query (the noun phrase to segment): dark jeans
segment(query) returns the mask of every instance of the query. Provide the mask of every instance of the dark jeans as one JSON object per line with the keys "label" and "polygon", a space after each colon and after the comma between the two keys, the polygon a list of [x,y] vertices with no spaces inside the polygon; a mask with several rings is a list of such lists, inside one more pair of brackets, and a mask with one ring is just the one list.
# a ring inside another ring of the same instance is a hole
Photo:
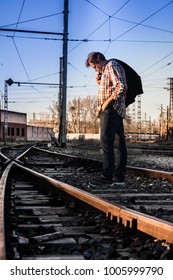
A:
{"label": "dark jeans", "polygon": [[123,119],[117,113],[111,104],[104,112],[101,112],[100,117],[100,141],[103,152],[103,174],[104,176],[112,178],[113,174],[119,179],[124,179],[126,169],[127,157],[127,152],[125,138],[124,134]]}

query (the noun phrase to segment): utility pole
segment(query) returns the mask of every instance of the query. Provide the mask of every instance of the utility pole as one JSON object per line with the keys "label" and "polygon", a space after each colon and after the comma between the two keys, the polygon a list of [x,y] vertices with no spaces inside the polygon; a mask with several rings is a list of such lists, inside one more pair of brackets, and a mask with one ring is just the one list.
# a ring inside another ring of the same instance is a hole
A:
{"label": "utility pole", "polygon": [[166,139],[168,142],[169,134],[169,108],[167,105],[167,115],[166,128]]}
{"label": "utility pole", "polygon": [[68,40],[68,0],[64,0],[64,21],[63,40],[63,74],[62,97],[62,124],[60,124],[61,129],[60,133],[60,137],[61,147],[66,147],[66,107],[67,97],[66,99],[67,93],[67,58]]}
{"label": "utility pole", "polygon": [[5,79],[4,86],[4,145],[6,145],[6,142],[8,134],[8,85],[6,80]]}
{"label": "utility pole", "polygon": [[60,57],[60,65],[59,80],[59,95],[58,106],[59,116],[58,114],[59,120],[59,130],[58,143],[61,144],[62,138],[62,95],[63,79],[63,57]]}

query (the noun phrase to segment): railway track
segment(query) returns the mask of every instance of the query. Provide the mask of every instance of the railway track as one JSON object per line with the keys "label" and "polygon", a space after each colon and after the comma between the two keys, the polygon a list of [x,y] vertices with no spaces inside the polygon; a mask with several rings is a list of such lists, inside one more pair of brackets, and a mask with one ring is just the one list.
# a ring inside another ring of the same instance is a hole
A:
{"label": "railway track", "polygon": [[[143,210],[146,214],[151,214],[151,211],[161,218],[162,216],[169,221],[173,222],[173,218],[172,216],[173,212],[172,201],[173,203],[172,182],[173,178],[172,173],[148,169],[136,168],[128,166],[127,169],[127,179],[126,188],[119,187],[121,188],[108,189],[103,187],[100,189],[88,187],[88,182],[92,176],[99,176],[101,169],[102,163],[98,161],[84,159],[79,157],[46,152],[47,158],[45,155],[45,151],[40,149],[29,150],[26,158],[26,153],[20,157],[25,164],[27,166],[50,177],[64,182],[84,190],[94,193],[103,198],[113,202],[119,203],[134,210]],[[156,179],[151,179],[152,176]]]}
{"label": "railway track", "polygon": [[[172,260],[173,228],[173,212],[172,173],[146,170],[144,175],[156,177],[152,187],[150,182],[150,192],[144,194],[144,186],[140,189],[133,185],[135,179],[141,186],[143,179],[141,174],[145,171],[141,168],[135,169],[128,166],[128,181],[125,189],[88,189],[88,180],[93,176],[97,176],[101,169],[101,162],[89,159],[55,153],[32,147],[14,151],[11,161],[7,166],[1,178],[1,195],[4,199],[5,207],[10,210],[4,211],[1,204],[1,211],[2,215],[1,226],[4,230],[1,236],[1,258],[14,259],[98,259],[142,259],[146,253],[148,259],[167,258]],[[142,256],[139,252],[140,245],[135,246],[135,240],[144,240],[152,250],[156,247],[157,256],[153,256],[146,244],[148,255],[144,249]],[[156,191],[156,185],[162,185],[161,192]],[[5,157],[9,159],[10,153],[6,148]],[[124,239],[129,239],[129,244],[124,247]],[[121,237],[117,243],[116,237],[117,231]],[[161,246],[164,242],[165,247]]]}

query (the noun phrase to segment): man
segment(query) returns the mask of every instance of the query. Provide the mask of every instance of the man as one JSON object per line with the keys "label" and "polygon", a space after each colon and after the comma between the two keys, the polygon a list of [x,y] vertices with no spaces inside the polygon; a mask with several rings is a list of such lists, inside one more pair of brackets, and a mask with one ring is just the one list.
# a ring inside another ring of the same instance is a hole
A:
{"label": "man", "polygon": [[[125,100],[126,96],[127,86],[125,72],[122,66],[114,59],[107,60],[103,54],[99,52],[93,52],[88,55],[85,65],[88,67],[92,67],[97,73],[96,80],[99,85],[98,98],[98,107],[97,112],[100,118],[100,141],[103,152],[103,172],[99,179],[91,180],[88,185],[92,186],[107,185],[112,186],[115,184],[119,184],[123,185],[125,182],[125,175],[127,159],[127,152],[125,138],[124,134],[123,119],[125,117],[126,107]],[[116,152],[114,159],[114,147]],[[116,165],[114,164],[116,159]]]}

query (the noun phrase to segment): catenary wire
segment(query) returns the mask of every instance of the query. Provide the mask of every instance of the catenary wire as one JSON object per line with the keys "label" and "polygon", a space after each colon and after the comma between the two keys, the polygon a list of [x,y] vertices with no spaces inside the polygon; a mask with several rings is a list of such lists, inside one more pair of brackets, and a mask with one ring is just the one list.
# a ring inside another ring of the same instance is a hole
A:
{"label": "catenary wire", "polygon": [[118,36],[114,39],[111,41],[114,41],[118,39],[126,34],[132,30],[137,27],[141,24],[146,21],[150,18],[158,13],[167,7],[171,4],[173,3],[173,1],[171,1],[165,5],[150,15],[138,23],[134,26],[124,32]]}
{"label": "catenary wire", "polygon": [[[93,31],[90,33],[91,34],[87,36],[86,40],[91,36],[97,31],[107,22],[112,18],[110,17],[112,17],[116,14],[130,2],[132,0],[129,0],[127,1],[117,10],[110,16],[107,18],[109,19],[107,19],[99,26]],[[75,49],[80,45],[81,45],[82,42],[81,42],[78,44],[70,50],[69,49],[69,53],[73,51]]]}

